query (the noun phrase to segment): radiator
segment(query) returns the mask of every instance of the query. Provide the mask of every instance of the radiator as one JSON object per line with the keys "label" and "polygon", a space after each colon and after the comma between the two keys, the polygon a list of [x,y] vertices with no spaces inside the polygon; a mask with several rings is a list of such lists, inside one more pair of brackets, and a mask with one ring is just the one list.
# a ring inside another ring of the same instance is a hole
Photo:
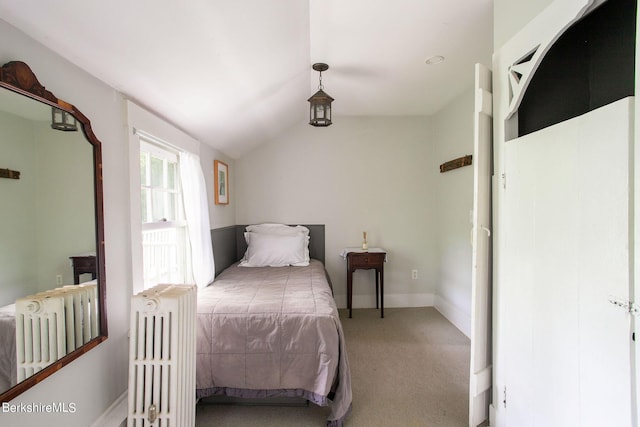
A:
{"label": "radiator", "polygon": [[128,427],[178,427],[195,425],[195,418],[196,304],[196,287],[189,285],[158,285],[132,297],[131,308],[128,408]]}
{"label": "radiator", "polygon": [[42,292],[16,300],[16,334],[17,378],[18,382],[23,380],[55,362],[62,357],[94,338],[98,335],[98,317],[96,300],[97,294],[97,284],[85,284],[58,288]]}
{"label": "radiator", "polygon": [[57,294],[63,297],[65,301],[65,313],[67,340],[67,351],[70,352],[78,348],[97,336],[98,332],[97,293],[97,286],[94,284],[83,284],[79,285],[70,285],[55,290]]}

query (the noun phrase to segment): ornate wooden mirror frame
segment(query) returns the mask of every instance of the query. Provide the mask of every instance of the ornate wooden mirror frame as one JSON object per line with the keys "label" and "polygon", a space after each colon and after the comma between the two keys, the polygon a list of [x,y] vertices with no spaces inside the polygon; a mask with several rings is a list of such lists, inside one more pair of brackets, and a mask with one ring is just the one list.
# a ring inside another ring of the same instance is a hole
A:
{"label": "ornate wooden mirror frame", "polygon": [[105,278],[104,243],[103,192],[101,149],[101,144],[93,132],[89,119],[74,106],[64,101],[59,99],[39,83],[35,75],[26,63],[12,60],[0,68],[0,87],[32,99],[38,102],[52,106],[71,114],[80,124],[87,140],[93,147],[94,189],[94,195],[96,234],[96,263],[98,304],[99,333],[97,337],[45,368],[0,394],[0,403],[9,401],[60,369],[107,339],[107,322],[105,292],[106,283]]}

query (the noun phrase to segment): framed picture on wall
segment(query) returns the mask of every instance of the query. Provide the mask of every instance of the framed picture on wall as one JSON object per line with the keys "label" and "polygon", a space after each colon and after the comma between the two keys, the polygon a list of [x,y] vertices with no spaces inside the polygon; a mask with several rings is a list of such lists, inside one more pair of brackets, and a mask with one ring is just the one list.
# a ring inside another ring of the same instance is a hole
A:
{"label": "framed picture on wall", "polygon": [[218,160],[214,160],[214,175],[215,197],[215,204],[229,204],[229,188],[228,169],[228,165],[223,162]]}

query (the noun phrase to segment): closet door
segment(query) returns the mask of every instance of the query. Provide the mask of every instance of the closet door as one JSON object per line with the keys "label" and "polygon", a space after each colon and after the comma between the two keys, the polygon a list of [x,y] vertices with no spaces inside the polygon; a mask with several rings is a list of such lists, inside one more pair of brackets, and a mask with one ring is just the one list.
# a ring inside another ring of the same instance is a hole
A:
{"label": "closet door", "polygon": [[504,286],[507,350],[506,357],[506,410],[508,426],[631,426],[631,348],[629,314],[609,300],[629,301],[629,250],[629,166],[632,100],[628,98],[576,118],[508,142],[505,154],[506,188],[504,195],[505,206],[506,260]]}
{"label": "closet door", "polygon": [[[635,98],[629,97],[603,103],[588,112],[580,112],[558,123],[545,125],[523,136],[518,127],[523,121],[521,102],[530,93],[532,77],[541,70],[545,56],[570,26],[585,16],[593,18],[598,13],[592,9],[603,1],[583,0],[556,0],[494,55],[494,156],[497,179],[494,194],[494,331],[492,426],[637,426],[637,390],[631,315],[624,305],[629,303],[635,273],[633,256],[636,208],[632,197],[634,174],[634,110]],[[557,70],[564,84],[573,85],[578,79],[577,74],[568,66]],[[565,92],[557,102],[564,105],[585,94],[584,89]],[[558,107],[553,102],[538,103],[544,110]],[[611,80],[588,82],[607,86]],[[590,67],[598,72],[606,68]]]}

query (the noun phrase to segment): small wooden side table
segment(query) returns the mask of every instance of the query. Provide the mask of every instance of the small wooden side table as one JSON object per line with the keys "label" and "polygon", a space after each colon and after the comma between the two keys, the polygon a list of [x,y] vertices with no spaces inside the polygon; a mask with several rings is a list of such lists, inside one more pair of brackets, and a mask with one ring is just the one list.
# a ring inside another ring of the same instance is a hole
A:
{"label": "small wooden side table", "polygon": [[70,257],[72,263],[72,267],[74,276],[74,284],[80,284],[80,275],[83,274],[88,273],[92,275],[92,279],[96,279],[97,275],[96,260],[96,255],[80,255]]}
{"label": "small wooden side table", "polygon": [[376,310],[379,306],[381,313],[381,318],[384,318],[384,263],[386,259],[386,252],[381,250],[371,251],[373,252],[357,251],[346,251],[347,267],[347,304],[349,312],[349,318],[352,318],[352,291],[353,285],[352,280],[353,272],[358,269],[374,269],[376,278]]}

